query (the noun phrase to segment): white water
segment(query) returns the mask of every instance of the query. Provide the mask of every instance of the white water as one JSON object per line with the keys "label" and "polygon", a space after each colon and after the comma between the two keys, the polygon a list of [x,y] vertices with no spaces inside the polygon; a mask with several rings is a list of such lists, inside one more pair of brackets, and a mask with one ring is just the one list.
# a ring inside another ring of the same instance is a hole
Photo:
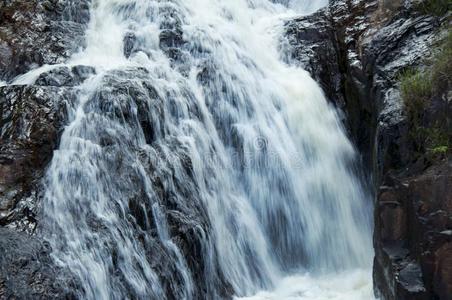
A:
{"label": "white water", "polygon": [[280,3],[284,4],[288,7],[293,10],[298,14],[308,14],[312,13],[325,6],[328,4],[328,0],[313,0],[309,1],[291,0],[277,0],[276,3]]}
{"label": "white water", "polygon": [[[150,261],[149,246],[158,244],[169,265],[170,281],[177,299],[192,299],[196,297],[195,276],[169,225],[167,199],[161,197],[146,163],[155,164],[154,176],[164,179],[164,186],[183,215],[186,202],[199,200],[206,212],[210,227],[195,227],[202,243],[207,299],[220,298],[218,272],[228,282],[236,296],[250,299],[372,299],[370,267],[372,256],[370,233],[371,218],[362,184],[353,174],[354,149],[346,137],[335,112],[327,103],[320,89],[305,71],[282,63],[278,49],[283,20],[297,14],[284,6],[264,0],[96,0],[93,5],[86,49],[72,58],[67,65],[83,64],[95,66],[98,73],[79,87],[79,100],[69,109],[71,121],[64,132],[45,179],[46,189],[43,211],[47,222],[43,231],[53,247],[55,260],[77,276],[83,289],[82,297],[90,299],[120,299],[130,297],[142,299],[163,299],[167,296],[161,272]],[[162,29],[180,22],[184,38],[183,55],[179,62],[171,61],[158,45]],[[152,215],[143,227],[144,242],[138,238],[137,222],[130,219],[130,194],[139,191],[144,215]],[[128,58],[123,55],[123,37],[132,31],[137,38],[137,51]],[[137,116],[143,109],[154,130],[152,142],[148,140]],[[324,3],[290,1],[289,6],[300,11],[311,11]],[[15,84],[34,81],[40,73],[56,66],[47,66],[18,78]],[[184,157],[188,157],[192,167],[192,176],[184,173]],[[151,84],[159,100],[150,95],[147,83]],[[198,75],[208,69],[205,82]],[[119,90],[127,84],[126,92]]]}
{"label": "white water", "polygon": [[321,276],[311,276],[307,274],[302,275],[285,277],[278,283],[276,289],[270,292],[264,291],[260,292],[256,295],[250,297],[236,298],[243,300],[333,300],[363,300],[374,299],[372,288],[372,283],[369,279],[370,273],[362,270],[355,270],[346,272],[329,274]]}

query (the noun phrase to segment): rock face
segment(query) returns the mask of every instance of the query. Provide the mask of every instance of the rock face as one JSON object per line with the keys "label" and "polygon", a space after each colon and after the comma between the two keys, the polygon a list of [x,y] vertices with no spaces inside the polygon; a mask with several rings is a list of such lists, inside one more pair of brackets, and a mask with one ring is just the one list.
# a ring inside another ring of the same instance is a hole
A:
{"label": "rock face", "polygon": [[[452,294],[451,247],[452,219],[451,194],[451,163],[447,157],[432,162],[417,153],[411,137],[411,126],[401,95],[399,81],[400,72],[411,67],[424,67],[425,58],[432,56],[433,45],[443,36],[450,14],[435,16],[418,10],[419,1],[364,1],[332,0],[327,8],[312,15],[292,20],[287,23],[288,58],[304,66],[322,86],[331,102],[344,111],[350,135],[362,154],[364,163],[373,177],[376,191],[374,244],[375,248],[374,275],[375,293],[384,299],[448,299]],[[438,114],[451,109],[449,84],[429,102],[423,112],[432,124]],[[450,123],[450,114],[445,120]]]}
{"label": "rock face", "polygon": [[[350,134],[363,156],[363,161],[375,178],[376,195],[375,210],[375,250],[374,277],[376,294],[385,299],[448,299],[452,293],[452,180],[450,160],[444,159],[430,163],[416,157],[413,144],[410,140],[410,126],[401,97],[398,79],[400,71],[413,66],[423,66],[422,58],[430,56],[432,47],[439,37],[448,18],[418,12],[410,1],[331,0],[327,8],[312,15],[295,19],[287,23],[288,59],[305,67],[322,86],[328,98],[344,113]],[[94,73],[94,69],[84,66],[55,68],[39,76],[33,86],[0,86],[0,299],[76,298],[78,286],[68,270],[61,270],[52,263],[49,246],[37,237],[37,216],[42,195],[41,179],[52,156],[77,96],[77,86]],[[61,63],[83,44],[84,29],[89,18],[88,1],[63,0],[33,1],[8,0],[0,3],[0,81],[8,81],[40,65]],[[184,256],[193,258],[186,263],[195,271],[198,290],[207,291],[210,287],[205,285],[201,241],[197,228],[210,229],[202,210],[195,198],[190,206],[180,208],[178,202],[169,200],[161,205],[167,205],[168,226]],[[151,208],[140,205],[143,190],[130,191],[129,214],[138,233],[137,239],[144,239],[144,231],[149,237],[145,242],[149,260],[157,270],[172,270],[171,261],[155,237],[156,233],[147,217]],[[179,22],[169,22],[161,27],[160,46],[178,69],[184,72],[184,42]],[[162,165],[157,169],[150,158],[143,153],[139,156],[147,161],[146,171],[152,178],[160,199],[175,199],[165,187],[165,180],[175,175],[168,161],[158,158]],[[124,75],[124,82],[108,82],[97,100],[123,100],[128,103],[129,91],[135,91],[136,105],[140,107],[140,89],[133,85],[124,90],[116,87],[131,84],[126,79],[131,76],[139,77],[143,70],[138,69]],[[138,114],[137,118],[150,145],[159,133],[151,119],[160,117]],[[140,51],[140,38],[131,33],[124,37],[124,54],[128,57]],[[446,111],[450,109],[450,93],[446,90],[427,109],[432,117],[445,106],[440,105],[446,98]],[[218,285],[225,288],[218,294],[227,299],[231,288],[218,274]],[[171,274],[160,273],[167,293],[171,296]],[[114,150],[114,141],[106,135],[100,143]],[[178,151],[174,156],[183,159],[186,155],[183,148],[168,141]],[[148,98],[156,92],[144,80],[139,84],[147,87]],[[208,80],[210,71],[207,67],[197,80]],[[155,111],[161,111],[161,101],[155,94]],[[186,176],[190,176],[190,162],[182,159],[185,164]],[[115,106],[99,106],[106,110]],[[102,227],[93,220],[92,226]],[[181,194],[186,193],[181,182]],[[124,161],[122,168],[129,168]]]}
{"label": "rock face", "polygon": [[[32,85],[11,85],[0,87],[0,299],[70,299],[83,298],[83,291],[70,270],[58,267],[50,256],[53,250],[42,238],[42,217],[43,177],[58,145],[64,128],[74,112],[79,93],[78,86],[96,72],[93,68],[85,66],[57,66],[39,75]],[[185,264],[192,270],[196,293],[195,298],[202,299],[204,295],[229,299],[233,289],[213,263],[207,266],[205,245],[213,242],[206,213],[198,198],[187,196],[196,194],[197,187],[175,180],[177,176],[188,178],[193,172],[187,149],[175,140],[168,140],[171,156],[167,158],[165,148],[145,153],[133,148],[133,155],[141,159],[146,173],[154,186],[159,206],[166,215],[168,230],[184,257],[189,257]],[[14,0],[0,2],[0,80],[11,83],[15,77],[41,65],[61,63],[83,44],[83,37],[88,17],[88,1],[24,1]],[[128,222],[136,235],[133,239],[143,246],[147,261],[158,274],[158,278],[168,299],[179,299],[184,277],[177,269],[178,259],[158,238],[159,234],[152,216],[155,209],[143,200],[148,194],[141,188],[134,189],[142,182],[141,175],[133,172],[133,161],[120,156],[124,141],[129,141],[132,135],[123,138],[121,143],[107,129],[96,137],[112,160],[109,171],[124,177],[118,184],[128,199],[126,206]],[[105,75],[104,87],[90,99],[86,109],[93,109],[113,118],[123,118],[135,130],[142,128],[147,143],[152,144],[157,137],[164,134],[156,121],[171,113],[178,114],[175,102],[172,112],[164,112],[164,103],[150,83],[145,69],[137,68],[122,72]],[[180,24],[169,22],[160,36],[160,45],[176,67],[183,69],[181,46],[183,42]],[[142,50],[139,39],[131,32],[124,39],[124,53],[128,57]],[[117,265],[121,257],[112,237],[111,243],[104,246]],[[115,273],[115,284],[129,291],[129,298],[136,298],[126,279]],[[105,224],[94,218],[87,223],[99,232],[105,229]],[[177,162],[184,166],[182,175],[174,166]],[[148,107],[148,98],[152,98],[153,107]],[[172,185],[178,191],[177,195],[171,189]],[[208,282],[216,282],[214,288]]]}
{"label": "rock face", "polygon": [[59,134],[64,124],[65,116],[65,102],[74,100],[74,94],[71,90],[52,87],[22,86],[10,86],[0,88],[0,110],[1,114],[0,129],[0,210],[0,225],[13,227],[30,232],[34,232],[37,199],[40,198],[38,185],[47,164],[50,160],[58,142]]}
{"label": "rock face", "polygon": [[89,20],[89,0],[51,0],[43,1],[33,0],[29,1],[17,0],[9,0],[0,2],[0,80],[8,81],[18,75],[22,74],[35,67],[45,64],[61,63],[72,53],[84,44],[83,39],[86,24]]}
{"label": "rock face", "polygon": [[[391,168],[406,165],[406,156],[397,157],[393,156],[391,160],[372,162],[376,145],[379,153],[392,152],[396,148],[404,146],[403,137],[407,129],[403,121],[404,117],[401,99],[396,86],[399,72],[405,68],[419,63],[420,59],[430,55],[430,47],[438,37],[439,26],[444,22],[441,18],[417,14],[409,4],[403,5],[395,1],[344,1],[331,1],[327,9],[322,10],[315,14],[290,21],[287,25],[287,37],[290,47],[290,59],[297,61],[320,83],[329,99],[346,113],[347,123],[351,136],[364,157],[366,164],[371,168],[375,162],[381,175]],[[397,139],[387,139],[396,133]],[[374,140],[379,138],[384,140]]]}
{"label": "rock face", "polygon": [[[34,218],[38,196],[36,186],[43,173],[45,167],[52,157],[52,153],[58,142],[59,134],[64,124],[66,104],[74,100],[74,92],[69,88],[79,84],[95,70],[82,66],[76,66],[71,69],[64,67],[57,68],[40,75],[34,86],[12,86],[0,88],[0,133],[1,137],[0,146],[0,225],[13,226],[31,233],[34,229]],[[83,43],[84,30],[89,19],[89,1],[56,0],[52,1],[24,1],[15,0],[0,2],[0,80],[10,81],[13,77],[44,64],[53,64],[62,62]]]}
{"label": "rock face", "polygon": [[35,237],[31,237],[27,234],[4,228],[0,228],[0,270],[0,299],[74,299],[74,293],[76,282],[67,274],[62,270],[55,267],[50,256],[50,247],[44,242]]}
{"label": "rock face", "polygon": [[[68,114],[67,107],[76,97],[76,90],[72,87],[83,81],[94,70],[81,66],[70,69],[58,68],[41,75],[34,86],[8,86],[0,87],[0,286],[0,299],[64,299],[73,298],[72,292],[76,289],[69,273],[54,266],[49,256],[51,249],[37,237],[32,236],[36,233],[37,222],[36,217],[42,195],[41,179],[57,145]],[[14,77],[44,64],[61,63],[72,53],[82,46],[84,33],[89,17],[89,0],[78,1],[68,0],[31,1],[9,0],[0,2],[0,81],[10,82]]]}
{"label": "rock face", "polygon": [[377,200],[375,215],[375,236],[376,254],[374,267],[375,287],[386,299],[436,299],[447,299],[451,294],[451,286],[452,282],[450,264],[452,257],[451,245],[452,237],[452,220],[451,216],[452,206],[452,197],[450,191],[452,184],[452,166],[449,162],[430,167],[421,174],[407,177],[388,174],[380,189]]}
{"label": "rock face", "polygon": [[10,86],[0,87],[0,225],[11,227],[30,233],[34,232],[36,225],[36,215],[41,191],[40,182],[48,163],[51,159],[54,151],[58,144],[59,137],[67,119],[68,108],[76,99],[76,91],[74,87],[82,82],[89,76],[95,72],[93,68],[84,66],[75,66],[70,69],[66,67],[59,67],[41,74],[33,86]]}

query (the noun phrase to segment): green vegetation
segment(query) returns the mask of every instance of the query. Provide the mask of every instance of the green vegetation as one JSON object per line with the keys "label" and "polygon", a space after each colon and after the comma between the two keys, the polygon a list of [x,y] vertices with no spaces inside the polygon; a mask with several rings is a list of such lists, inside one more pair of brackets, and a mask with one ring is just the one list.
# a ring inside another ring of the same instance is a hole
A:
{"label": "green vegetation", "polygon": [[448,34],[443,40],[434,58],[432,69],[432,79],[433,87],[435,91],[444,91],[451,87],[452,67],[452,30],[449,30]]}
{"label": "green vegetation", "polygon": [[437,147],[432,149],[429,151],[433,154],[446,154],[448,150],[448,146],[439,146]]}
{"label": "green vegetation", "polygon": [[[446,157],[452,150],[452,138],[450,114],[447,110],[448,105],[445,95],[451,90],[452,82],[452,31],[449,30],[447,37],[443,39],[435,51],[436,52],[431,61],[425,69],[412,69],[403,71],[399,76],[401,94],[405,104],[410,124],[410,137],[417,153],[422,156],[426,156],[429,160],[434,160]],[[433,109],[435,115],[431,115],[431,106],[433,102],[442,107]]]}
{"label": "green vegetation", "polygon": [[414,118],[416,122],[419,121],[419,118],[425,108],[427,104],[428,99],[430,99],[432,95],[432,82],[430,73],[414,69],[410,69],[403,72],[400,77],[400,83],[402,96],[405,101],[406,107],[408,112],[410,116]]}
{"label": "green vegetation", "polygon": [[438,124],[435,124],[435,126],[428,128],[421,128],[421,132],[424,131],[424,145],[427,156],[429,159],[433,160],[437,158],[441,158],[445,156],[449,152],[450,148],[450,132],[448,137],[447,127],[446,129]]}
{"label": "green vegetation", "polygon": [[441,16],[445,14],[451,9],[452,5],[452,0],[425,0],[423,1],[417,5],[416,9],[422,13],[424,14],[428,14],[437,16]]}

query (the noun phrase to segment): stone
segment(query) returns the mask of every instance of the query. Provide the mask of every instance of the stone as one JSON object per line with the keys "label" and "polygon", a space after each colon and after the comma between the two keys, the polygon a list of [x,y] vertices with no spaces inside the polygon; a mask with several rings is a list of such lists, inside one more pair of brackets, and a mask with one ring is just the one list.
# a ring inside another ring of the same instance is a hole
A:
{"label": "stone", "polygon": [[15,77],[41,65],[60,63],[84,45],[84,33],[89,17],[89,0],[83,0],[79,1],[69,0],[40,1],[36,0],[25,1],[19,0],[0,1],[0,81],[10,81]]}
{"label": "stone", "polygon": [[72,90],[52,87],[19,86],[0,87],[0,198],[0,225],[15,227],[21,230],[33,232],[35,228],[35,216],[39,194],[39,181],[42,177],[48,163],[53,155],[53,151],[58,144],[59,136],[66,120],[66,105],[74,101],[75,94]]}
{"label": "stone", "polygon": [[0,227],[0,269],[0,299],[76,299],[77,282],[69,273],[55,266],[50,256],[51,249],[48,244],[35,237],[9,229]]}
{"label": "stone", "polygon": [[68,66],[57,67],[41,74],[40,74],[34,84],[40,86],[68,87],[73,87],[79,85],[91,75],[95,74],[95,68],[88,66],[83,66],[79,65],[71,68],[67,67]]}
{"label": "stone", "polygon": [[[450,177],[451,172],[450,155],[433,162],[424,156],[420,156],[412,141],[409,122],[398,84],[400,72],[408,68],[425,66],[425,58],[431,57],[433,45],[444,35],[442,25],[447,24],[450,14],[443,16],[426,15],[416,10],[411,1],[357,0],[331,0],[328,6],[315,14],[293,19],[286,23],[287,48],[285,56],[288,61],[294,60],[310,72],[323,88],[328,99],[345,113],[344,122],[353,141],[361,154],[363,163],[374,182],[376,192],[374,245],[375,249],[374,270],[375,294],[386,300],[415,299],[448,299],[450,295],[450,268],[442,266],[450,260],[449,251],[450,235],[452,215],[450,195],[452,195]],[[448,119],[443,113],[450,110],[451,101],[447,102],[451,87],[444,86],[440,96],[434,96],[423,111],[426,124],[435,124],[436,120]]]}

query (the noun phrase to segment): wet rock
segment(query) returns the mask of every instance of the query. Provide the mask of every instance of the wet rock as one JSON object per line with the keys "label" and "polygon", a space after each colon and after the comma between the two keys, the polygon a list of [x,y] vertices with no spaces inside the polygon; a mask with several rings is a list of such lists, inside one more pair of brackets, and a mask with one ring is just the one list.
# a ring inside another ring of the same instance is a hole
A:
{"label": "wet rock", "polygon": [[89,0],[80,1],[66,0],[40,1],[33,0],[29,1],[13,0],[0,2],[0,80],[8,81],[18,75],[26,72],[31,69],[44,64],[50,64],[61,63],[71,54],[84,45],[84,33],[89,17]]}
{"label": "wet rock", "polygon": [[[56,267],[50,257],[51,249],[36,236],[37,218],[42,192],[41,180],[58,144],[60,135],[67,118],[69,103],[75,100],[75,91],[68,87],[79,84],[94,72],[92,68],[81,66],[69,68],[57,68],[41,75],[36,86],[8,86],[0,87],[0,287],[0,299],[74,299],[77,287],[68,270],[62,270]],[[84,45],[84,33],[89,17],[89,0],[78,1],[70,0],[32,1],[11,0],[0,2],[0,80],[9,82],[15,77],[43,64],[54,64],[64,62],[67,57]]]}
{"label": "wet rock", "polygon": [[[452,167],[450,163],[433,166],[421,174],[409,178],[402,182],[397,179],[400,175],[394,175],[386,180],[385,184],[377,198],[377,207],[375,211],[375,237],[376,255],[374,270],[377,292],[383,295],[385,299],[448,299],[445,295],[450,295],[451,289],[451,270],[445,262],[450,261],[452,254],[450,246],[452,236],[448,234],[452,226],[452,199],[450,191],[452,184]],[[397,255],[393,253],[403,253],[403,255]]]}
{"label": "wet rock", "polygon": [[[423,67],[426,58],[431,57],[433,45],[443,34],[442,25],[447,23],[450,16],[432,16],[416,10],[414,1],[386,1],[380,0],[364,1],[332,0],[326,8],[317,13],[292,20],[287,23],[288,60],[295,60],[309,71],[324,89],[327,96],[335,105],[344,111],[350,135],[360,151],[365,165],[373,177],[376,191],[374,244],[375,248],[374,279],[375,293],[385,299],[448,299],[451,294],[450,268],[443,267],[442,263],[450,260],[450,236],[441,232],[449,232],[452,210],[450,205],[451,185],[450,180],[451,168],[447,158],[433,164],[424,158],[420,159],[412,142],[411,129],[399,89],[398,80],[401,71],[416,66]],[[450,111],[450,102],[445,101],[450,93],[447,86],[441,91],[442,95],[433,97],[423,110],[426,124],[434,124],[435,120],[445,120],[444,112]]]}
{"label": "wet rock", "polygon": [[95,68],[91,67],[92,66],[76,65],[78,66],[73,66],[71,69],[72,72],[74,77],[79,81],[82,82],[90,77],[96,73]]}
{"label": "wet rock", "polygon": [[136,46],[135,46],[137,38],[136,37],[134,33],[130,32],[126,34],[123,40],[124,46],[124,54],[126,58],[129,58],[134,51]]}
{"label": "wet rock", "polygon": [[[111,198],[125,199],[124,207],[119,209],[123,202],[118,202],[115,213],[121,216],[122,224],[133,237],[145,254],[146,260],[155,272],[158,281],[168,299],[182,299],[186,280],[181,272],[181,257],[193,281],[193,294],[195,299],[230,299],[232,289],[222,274],[213,244],[212,228],[196,182],[193,178],[193,165],[187,145],[164,130],[162,125],[170,118],[178,117],[180,106],[176,106],[177,96],[170,89],[167,94],[161,95],[154,88],[147,69],[130,67],[125,69],[110,71],[101,79],[98,89],[89,96],[84,109],[87,114],[100,114],[103,118],[86,118],[86,128],[96,128],[94,133],[84,137],[100,148],[96,164],[102,171],[103,176],[121,177],[121,180],[108,179],[111,190],[115,191]],[[132,287],[119,268],[125,262],[124,253],[118,250],[117,237],[112,234],[109,222],[93,216],[87,219],[88,228],[101,236],[107,255],[112,254],[113,265],[118,266],[118,271],[111,270],[109,280],[130,298],[137,298],[136,288]],[[61,241],[60,249],[67,247],[67,241]],[[214,284],[210,284],[203,279],[208,276]],[[150,295],[151,298],[160,299],[162,295]],[[143,167],[137,169],[137,164]],[[205,260],[209,254],[209,261]]]}
{"label": "wet rock", "polygon": [[178,69],[182,73],[187,73],[189,66],[185,64],[188,55],[184,47],[186,43],[184,39],[184,33],[182,27],[182,23],[181,16],[175,8],[167,7],[161,13],[164,20],[160,25],[161,31],[159,35],[159,45],[162,50],[168,57],[171,61],[172,66]]}
{"label": "wet rock", "polygon": [[75,66],[71,68],[64,66],[53,69],[47,72],[42,73],[38,78],[35,83],[35,85],[42,86],[67,87],[73,87],[79,85],[91,75],[95,74],[95,68],[88,66]]}
{"label": "wet rock", "polygon": [[422,272],[419,265],[415,262],[411,262],[405,266],[398,272],[397,281],[398,288],[397,290],[396,299],[431,299],[428,295],[423,281]]}
{"label": "wet rock", "polygon": [[75,299],[74,291],[78,288],[76,282],[71,276],[55,266],[50,256],[51,249],[48,244],[35,237],[30,236],[24,233],[19,233],[13,230],[0,227],[0,299]]}
{"label": "wet rock", "polygon": [[340,67],[339,52],[334,29],[325,10],[322,10],[310,16],[292,20],[287,23],[287,41],[291,50],[288,52],[288,61],[294,61],[300,64],[306,70],[311,73],[315,80],[319,83],[326,94],[327,98],[339,108],[344,109],[345,105],[345,100],[341,89],[343,80]]}
{"label": "wet rock", "polygon": [[61,89],[53,87],[19,86],[9,86],[0,88],[0,205],[0,225],[14,227],[31,232],[35,229],[35,217],[39,195],[39,182],[58,142],[59,137],[66,118],[66,103],[74,101],[74,93],[68,89]]}
{"label": "wet rock", "polygon": [[[421,59],[431,55],[431,46],[438,38],[441,24],[445,22],[445,18],[421,15],[414,10],[409,2],[395,1],[355,1],[333,0],[327,8],[315,14],[290,21],[286,24],[290,57],[300,62],[323,87],[327,96],[333,103],[344,111],[350,135],[359,149],[368,168],[373,169],[376,162],[379,174],[385,174],[388,170],[405,164],[404,159],[410,157],[410,150],[405,139],[407,131],[403,106],[397,85],[398,74],[403,69],[419,64]],[[388,160],[384,158],[400,150],[400,159]],[[373,152],[378,146],[378,154]],[[400,161],[398,165],[391,164]]]}
{"label": "wet rock", "polygon": [[184,42],[182,37],[183,33],[181,30],[177,29],[172,30],[166,29],[162,30],[159,36],[160,42],[160,47],[164,50],[175,48],[182,46]]}

